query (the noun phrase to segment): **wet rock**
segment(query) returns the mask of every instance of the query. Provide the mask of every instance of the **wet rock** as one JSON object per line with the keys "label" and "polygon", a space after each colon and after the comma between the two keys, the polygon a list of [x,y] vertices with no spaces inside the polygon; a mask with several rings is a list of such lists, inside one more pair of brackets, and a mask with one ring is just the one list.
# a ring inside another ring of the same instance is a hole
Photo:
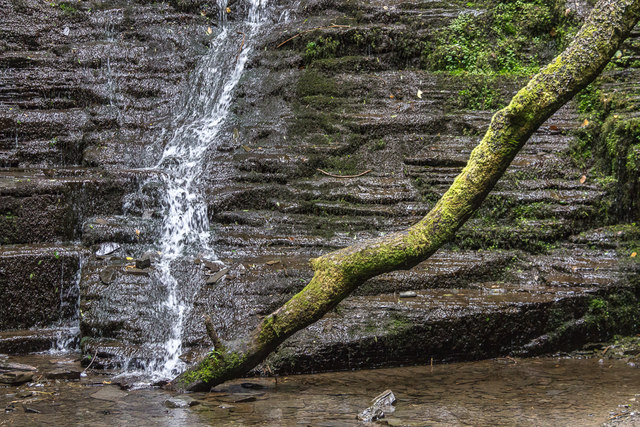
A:
{"label": "wet rock", "polygon": [[396,401],[395,396],[391,390],[387,390],[372,399],[373,404],[362,412],[356,417],[359,421],[370,422],[384,418],[385,414],[391,413],[395,411],[394,405]]}
{"label": "wet rock", "polygon": [[206,284],[208,285],[212,285],[216,283],[223,277],[227,274],[229,270],[228,268],[224,268],[213,275],[207,279]]}
{"label": "wet rock", "polygon": [[417,293],[414,291],[403,291],[405,292],[400,292],[399,297],[402,298],[413,298],[417,297]]}
{"label": "wet rock", "polygon": [[97,251],[95,253],[96,256],[104,256],[109,255],[117,251],[121,247],[120,245],[116,243],[109,242],[107,243],[102,243],[99,247]]}
{"label": "wet rock", "polygon": [[107,285],[111,283],[115,279],[116,275],[116,268],[107,267],[100,271],[99,275],[101,282]]}
{"label": "wet rock", "polygon": [[115,402],[120,400],[129,395],[128,393],[114,387],[104,387],[91,395],[91,397],[96,399],[110,401]]}
{"label": "wet rock", "polygon": [[176,398],[173,398],[165,400],[164,405],[166,407],[171,409],[178,408],[185,408],[189,406],[187,402],[181,399]]}
{"label": "wet rock", "polygon": [[23,405],[24,412],[27,413],[33,413],[37,414],[41,413],[41,411],[37,409]]}
{"label": "wet rock", "polygon": [[147,256],[146,256],[141,259],[137,259],[135,262],[135,265],[137,269],[146,269],[151,267],[151,258]]}
{"label": "wet rock", "polygon": [[7,372],[0,373],[0,383],[15,385],[26,383],[32,380],[34,375],[33,372],[17,371],[13,371]]}
{"label": "wet rock", "polygon": [[221,270],[223,266],[221,263],[217,263],[205,260],[203,260],[202,263],[206,269],[210,271],[211,272],[217,272]]}
{"label": "wet rock", "polygon": [[15,385],[22,384],[31,381],[37,368],[28,365],[3,361],[0,364],[0,383]]}
{"label": "wet rock", "polygon": [[81,377],[81,371],[77,370],[73,370],[61,368],[46,373],[45,376],[47,379],[74,380],[79,380]]}
{"label": "wet rock", "polygon": [[165,400],[164,406],[168,408],[181,408],[192,407],[200,404],[201,402],[192,398],[188,396],[178,396]]}
{"label": "wet rock", "polygon": [[138,268],[125,268],[125,273],[127,274],[139,276],[149,276],[149,272],[145,270]]}
{"label": "wet rock", "polygon": [[1,362],[0,363],[0,372],[7,371],[37,371],[37,368],[33,366],[24,364],[3,361]]}
{"label": "wet rock", "polygon": [[247,382],[245,383],[241,383],[241,387],[243,388],[250,389],[259,390],[267,388],[264,385],[256,383],[251,383]]}

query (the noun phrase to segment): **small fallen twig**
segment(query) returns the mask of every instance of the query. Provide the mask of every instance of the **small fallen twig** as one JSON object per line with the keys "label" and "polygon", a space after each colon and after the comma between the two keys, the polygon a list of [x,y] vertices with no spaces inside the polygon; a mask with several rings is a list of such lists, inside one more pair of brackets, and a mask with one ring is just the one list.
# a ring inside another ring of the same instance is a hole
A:
{"label": "small fallen twig", "polygon": [[244,32],[238,31],[237,32],[238,34],[242,34],[243,38],[239,49],[238,50],[236,57],[236,64],[238,60],[240,55],[241,54],[244,47],[246,38],[246,34]]}
{"label": "small fallen twig", "polygon": [[352,26],[348,25],[344,25],[332,24],[333,25],[316,27],[308,30],[303,31],[284,41],[278,45],[277,44],[276,49],[280,48],[282,46],[290,41],[291,41],[298,37],[307,33],[322,29],[339,28],[349,28]]}
{"label": "small fallen twig", "polygon": [[372,170],[367,170],[359,174],[355,175],[338,175],[332,174],[321,169],[316,170],[328,176],[336,178],[354,178],[362,176],[372,172]]}
{"label": "small fallen twig", "polygon": [[95,360],[96,359],[98,350],[96,350],[90,362],[87,366],[82,372],[82,374],[85,374],[87,370],[91,367]]}

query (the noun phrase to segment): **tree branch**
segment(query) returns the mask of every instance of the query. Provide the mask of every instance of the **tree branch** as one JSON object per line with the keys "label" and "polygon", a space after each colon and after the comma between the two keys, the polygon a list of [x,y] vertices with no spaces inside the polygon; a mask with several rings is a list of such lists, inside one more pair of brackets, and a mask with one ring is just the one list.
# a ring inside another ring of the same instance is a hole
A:
{"label": "tree branch", "polygon": [[354,245],[311,260],[314,276],[305,288],[264,320],[239,347],[227,350],[222,354],[211,354],[197,365],[175,379],[172,383],[173,388],[181,390],[207,390],[212,386],[244,374],[254,367],[281,343],[292,334],[318,320],[367,279],[397,269],[408,269],[428,258],[443,244],[452,238],[454,234],[478,208],[533,132],[564,104],[597,77],[640,18],[640,0],[600,0],[593,9],[589,18],[569,47],[531,79],[527,86],[519,91],[508,106],[495,114],[487,132],[479,144],[473,151],[466,166],[437,204],[421,221],[404,231]]}

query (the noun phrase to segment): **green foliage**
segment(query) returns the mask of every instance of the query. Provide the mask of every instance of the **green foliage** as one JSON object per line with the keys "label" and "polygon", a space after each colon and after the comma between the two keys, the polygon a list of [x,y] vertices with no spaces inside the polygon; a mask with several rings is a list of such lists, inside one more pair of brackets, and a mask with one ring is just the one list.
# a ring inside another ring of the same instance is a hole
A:
{"label": "green foliage", "polygon": [[432,69],[453,72],[490,73],[529,75],[538,71],[540,62],[548,62],[549,57],[539,58],[530,54],[531,50],[547,51],[552,54],[559,52],[574,34],[578,24],[572,15],[565,16],[564,9],[557,0],[516,0],[506,1],[486,0],[471,6],[485,8],[486,12],[479,14],[463,13],[459,15],[444,29],[439,32],[435,48],[428,55],[428,62]]}
{"label": "green foliage", "polygon": [[307,43],[304,53],[304,59],[307,64],[319,59],[334,58],[340,45],[340,41],[335,40],[331,37],[319,37],[311,42]]}
{"label": "green foliage", "polygon": [[498,84],[494,78],[488,78],[481,81],[475,80],[468,80],[468,88],[459,91],[455,106],[459,108],[471,110],[495,110],[504,107],[506,104],[503,97],[498,88]]}

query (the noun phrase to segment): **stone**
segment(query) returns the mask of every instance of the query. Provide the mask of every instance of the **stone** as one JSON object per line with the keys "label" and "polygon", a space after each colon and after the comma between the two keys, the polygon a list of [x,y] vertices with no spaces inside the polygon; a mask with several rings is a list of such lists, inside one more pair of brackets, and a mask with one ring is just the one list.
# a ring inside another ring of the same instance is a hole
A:
{"label": "stone", "polygon": [[0,383],[13,385],[17,385],[25,383],[31,381],[33,378],[33,372],[21,371],[10,371],[8,372],[0,373]]}
{"label": "stone", "polygon": [[95,393],[92,394],[91,397],[96,399],[115,402],[120,400],[129,395],[128,393],[121,390],[115,387],[110,387],[106,386],[101,389]]}
{"label": "stone", "polygon": [[187,402],[183,400],[175,398],[171,398],[166,400],[165,399],[164,406],[171,409],[180,408],[185,408],[189,406]]}
{"label": "stone", "polygon": [[207,279],[206,284],[211,285],[217,283],[220,279],[226,275],[229,270],[228,268],[224,268],[213,275]]}
{"label": "stone", "polygon": [[139,276],[149,276],[149,272],[139,268],[125,268],[125,272],[128,274]]}
{"label": "stone", "polygon": [[413,298],[417,297],[417,293],[414,291],[407,291],[403,292],[400,292],[399,297],[402,298]]}
{"label": "stone", "polygon": [[209,270],[211,272],[217,272],[221,270],[223,265],[220,263],[213,262],[205,260],[201,261],[205,268]]}
{"label": "stone", "polygon": [[48,379],[75,380],[79,380],[81,377],[81,371],[62,368],[60,368],[46,373],[45,376]]}
{"label": "stone", "polygon": [[164,405],[165,407],[173,409],[176,408],[181,408],[192,407],[200,404],[201,402],[194,399],[188,396],[178,396],[165,400]]}
{"label": "stone", "polygon": [[99,275],[101,282],[107,285],[111,283],[115,279],[116,275],[116,272],[114,268],[113,268],[108,267],[100,271]]}
{"label": "stone", "polygon": [[24,364],[3,361],[1,362],[0,363],[0,372],[7,371],[37,371],[37,368],[33,366]]}
{"label": "stone", "polygon": [[386,414],[393,413],[396,409],[392,406],[395,404],[396,400],[394,393],[388,389],[372,399],[372,405],[360,413],[356,418],[361,421],[366,422],[372,422],[384,418]]}
{"label": "stone", "polygon": [[40,411],[34,408],[28,407],[24,405],[23,406],[24,412],[27,413],[33,413],[37,414],[41,413]]}
{"label": "stone", "polygon": [[105,256],[113,253],[122,247],[116,243],[110,242],[108,243],[102,243],[96,252],[95,251],[96,256]]}
{"label": "stone", "polygon": [[136,268],[141,269],[146,269],[151,267],[151,258],[146,256],[141,259],[136,259],[135,264]]}

